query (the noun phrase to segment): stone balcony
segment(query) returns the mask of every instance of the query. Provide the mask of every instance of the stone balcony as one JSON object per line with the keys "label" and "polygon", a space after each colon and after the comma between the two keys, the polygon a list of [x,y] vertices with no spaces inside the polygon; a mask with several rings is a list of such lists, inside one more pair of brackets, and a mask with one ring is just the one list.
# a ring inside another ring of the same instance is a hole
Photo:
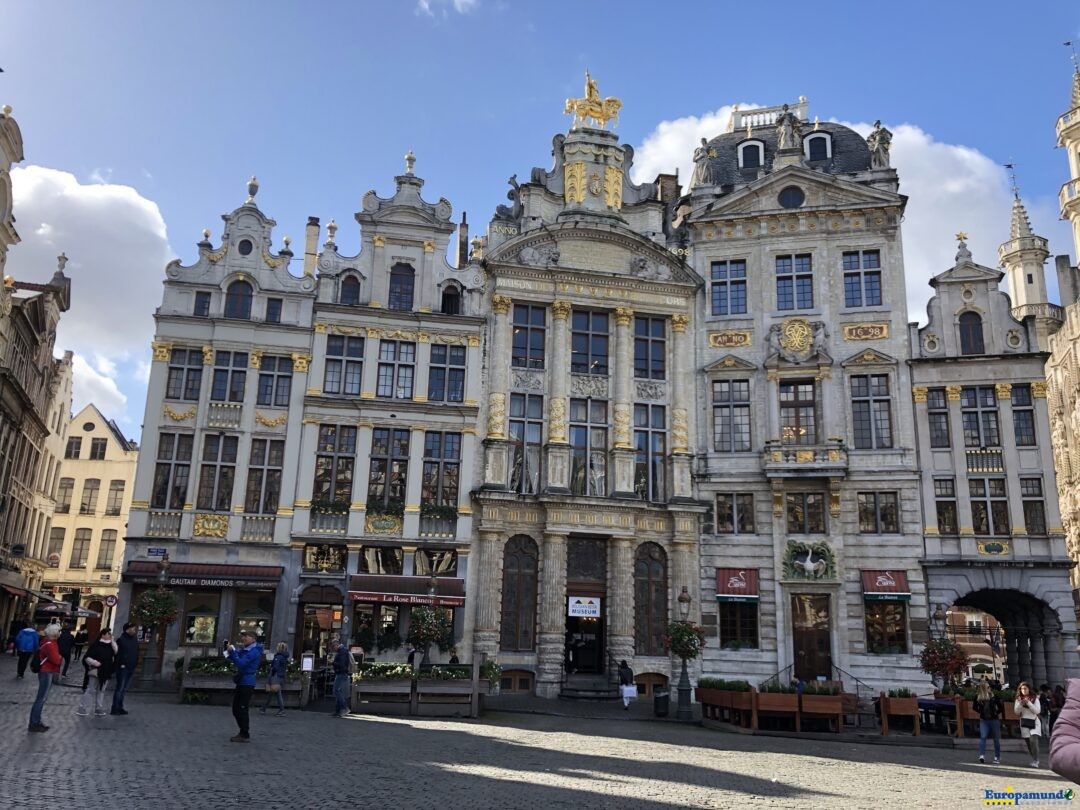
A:
{"label": "stone balcony", "polygon": [[1068,562],[1064,536],[1059,534],[1041,535],[1016,534],[1003,536],[977,536],[969,534],[955,536],[926,534],[924,542],[926,562],[941,564],[960,561],[967,562],[1029,564],[1033,562]]}
{"label": "stone balcony", "polygon": [[242,414],[242,404],[230,403],[210,402],[208,411],[207,420],[208,427],[232,429],[239,428]]}
{"label": "stone balcony", "polygon": [[1072,179],[1063,184],[1059,192],[1059,201],[1060,207],[1063,212],[1070,206],[1075,204],[1080,194],[1080,179]]}
{"label": "stone balcony", "polygon": [[150,537],[178,538],[180,534],[182,511],[159,511],[153,510],[148,513],[148,518],[146,534]]}
{"label": "stone balcony", "polygon": [[310,515],[309,531],[314,534],[322,534],[343,535],[347,533],[349,515],[348,512],[336,512],[313,510]]}
{"label": "stone balcony", "polygon": [[261,542],[273,542],[274,534],[276,518],[272,516],[258,515],[243,515],[240,538],[242,541]]}
{"label": "stone balcony", "polygon": [[454,539],[456,534],[457,517],[433,517],[421,515],[419,521],[419,537],[430,539]]}
{"label": "stone balcony", "polygon": [[846,476],[848,465],[848,455],[846,447],[841,440],[831,440],[823,444],[811,445],[788,445],[775,441],[766,441],[762,456],[762,464],[765,475],[770,478],[826,477],[833,478]]}

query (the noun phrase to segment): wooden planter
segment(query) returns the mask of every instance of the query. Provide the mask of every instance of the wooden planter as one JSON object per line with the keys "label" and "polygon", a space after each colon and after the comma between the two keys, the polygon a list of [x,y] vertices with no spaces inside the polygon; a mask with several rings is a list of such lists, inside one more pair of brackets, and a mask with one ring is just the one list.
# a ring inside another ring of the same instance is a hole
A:
{"label": "wooden planter", "polygon": [[882,734],[887,736],[889,729],[889,716],[896,716],[913,717],[913,736],[919,736],[921,731],[921,722],[917,697],[892,698],[881,692],[879,700]]}
{"label": "wooden planter", "polygon": [[754,696],[753,723],[752,727],[757,731],[759,714],[763,712],[775,714],[789,714],[794,717],[796,731],[801,732],[801,719],[799,705],[799,695],[795,693],[771,693],[755,692]]}
{"label": "wooden planter", "polygon": [[412,692],[412,679],[363,679],[353,682],[353,695],[356,702],[370,701],[407,702]]}
{"label": "wooden planter", "polygon": [[[207,675],[188,672],[181,675],[180,696],[182,701],[186,692],[208,692],[211,703],[215,695],[221,696],[227,693],[231,695],[236,686],[231,675]],[[307,692],[301,680],[297,679],[293,681],[288,681],[282,685],[282,693],[285,704],[292,707],[302,707],[306,704]],[[266,681],[264,677],[257,682],[253,695],[253,703],[255,695],[265,695],[266,689]]]}
{"label": "wooden planter", "polygon": [[841,695],[809,695],[803,694],[801,698],[801,713],[805,715],[822,716],[836,720],[836,733],[841,732],[843,725],[843,708]]}
{"label": "wooden planter", "polygon": [[[695,698],[702,706],[703,716],[713,720],[735,723],[734,711],[749,713],[753,711],[753,691],[744,692],[697,687],[695,691]],[[741,716],[738,723],[744,727],[750,727],[750,716]]]}

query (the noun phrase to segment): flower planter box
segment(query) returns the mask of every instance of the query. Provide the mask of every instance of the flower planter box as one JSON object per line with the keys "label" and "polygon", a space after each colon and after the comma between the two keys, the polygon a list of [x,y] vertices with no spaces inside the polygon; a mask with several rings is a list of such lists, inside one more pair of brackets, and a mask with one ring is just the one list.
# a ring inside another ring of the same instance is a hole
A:
{"label": "flower planter box", "polygon": [[[225,702],[229,702],[236,685],[231,675],[208,675],[187,672],[182,674],[180,681],[180,698],[183,703],[186,693],[207,693],[207,700],[198,702],[215,703],[215,696]],[[307,692],[301,680],[287,681],[282,687],[283,700],[287,706],[302,707],[306,704]],[[266,678],[260,678],[253,693],[253,704],[255,695],[264,696],[266,692]]]}
{"label": "flower planter box", "polygon": [[740,715],[737,721],[734,712],[753,712],[753,692],[749,691],[742,692],[698,687],[695,691],[695,699],[702,705],[703,715],[709,719],[724,722],[737,723],[744,727],[750,727],[750,717],[746,715]]}
{"label": "flower planter box", "polygon": [[838,733],[842,730],[843,722],[843,708],[841,695],[809,695],[803,694],[801,698],[801,714],[805,715],[822,716],[836,720],[836,732]]}
{"label": "flower planter box", "polygon": [[889,733],[889,716],[913,717],[913,736],[919,736],[921,731],[921,721],[917,697],[911,697],[897,698],[889,697],[884,693],[880,693],[881,727],[883,736]]}
{"label": "flower planter box", "polygon": [[413,681],[409,679],[393,679],[372,679],[353,681],[353,695],[358,700],[378,700],[382,699],[393,700],[408,699],[411,694]]}
{"label": "flower planter box", "polygon": [[794,717],[796,732],[801,731],[801,715],[799,707],[799,695],[795,693],[769,693],[757,692],[752,694],[754,702],[752,728],[756,731],[758,727],[758,717],[762,712],[774,714],[789,714]]}

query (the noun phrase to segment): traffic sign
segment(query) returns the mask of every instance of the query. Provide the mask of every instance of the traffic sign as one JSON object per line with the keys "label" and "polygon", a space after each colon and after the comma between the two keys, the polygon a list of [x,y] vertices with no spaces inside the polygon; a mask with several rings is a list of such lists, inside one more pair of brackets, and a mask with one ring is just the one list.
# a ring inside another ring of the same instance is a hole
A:
{"label": "traffic sign", "polygon": [[114,595],[108,595],[105,599],[105,604],[109,607],[115,607],[118,601],[117,597]]}

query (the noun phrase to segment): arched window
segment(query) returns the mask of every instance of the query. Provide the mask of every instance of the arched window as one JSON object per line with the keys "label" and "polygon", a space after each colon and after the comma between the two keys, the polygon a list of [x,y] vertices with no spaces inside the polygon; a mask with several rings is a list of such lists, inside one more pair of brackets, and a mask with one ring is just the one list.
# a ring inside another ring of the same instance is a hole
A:
{"label": "arched window", "polygon": [[390,278],[388,309],[395,310],[411,311],[413,307],[414,285],[414,269],[407,264],[397,264],[391,269]]}
{"label": "arched window", "polygon": [[225,311],[225,318],[250,320],[252,301],[252,286],[247,282],[238,280],[229,285],[226,292]]}
{"label": "arched window", "polygon": [[739,150],[739,159],[740,168],[745,169],[756,169],[762,167],[762,146],[758,143],[749,143],[741,146]]}
{"label": "arched window", "polygon": [[831,157],[831,146],[829,136],[824,134],[814,134],[805,139],[804,143],[805,153],[808,160],[813,161],[826,160]]}
{"label": "arched window", "polygon": [[972,312],[965,312],[959,316],[960,345],[961,355],[977,355],[985,353],[982,318],[976,313]]}
{"label": "arched window", "polygon": [[340,287],[340,303],[347,305],[358,305],[360,302],[360,283],[358,277],[351,275],[347,275],[341,280]]}
{"label": "arched window", "polygon": [[461,296],[460,291],[456,285],[452,284],[448,284],[444,289],[442,293],[440,310],[442,314],[456,315],[461,313]]}
{"label": "arched window", "polygon": [[536,622],[538,546],[529,536],[516,535],[507,542],[504,551],[501,615],[500,649],[504,651],[530,651],[535,649],[535,628]]}
{"label": "arched window", "polygon": [[656,543],[643,543],[637,549],[634,568],[635,588],[635,655],[661,656],[665,654],[663,638],[668,621],[667,576],[666,552]]}

